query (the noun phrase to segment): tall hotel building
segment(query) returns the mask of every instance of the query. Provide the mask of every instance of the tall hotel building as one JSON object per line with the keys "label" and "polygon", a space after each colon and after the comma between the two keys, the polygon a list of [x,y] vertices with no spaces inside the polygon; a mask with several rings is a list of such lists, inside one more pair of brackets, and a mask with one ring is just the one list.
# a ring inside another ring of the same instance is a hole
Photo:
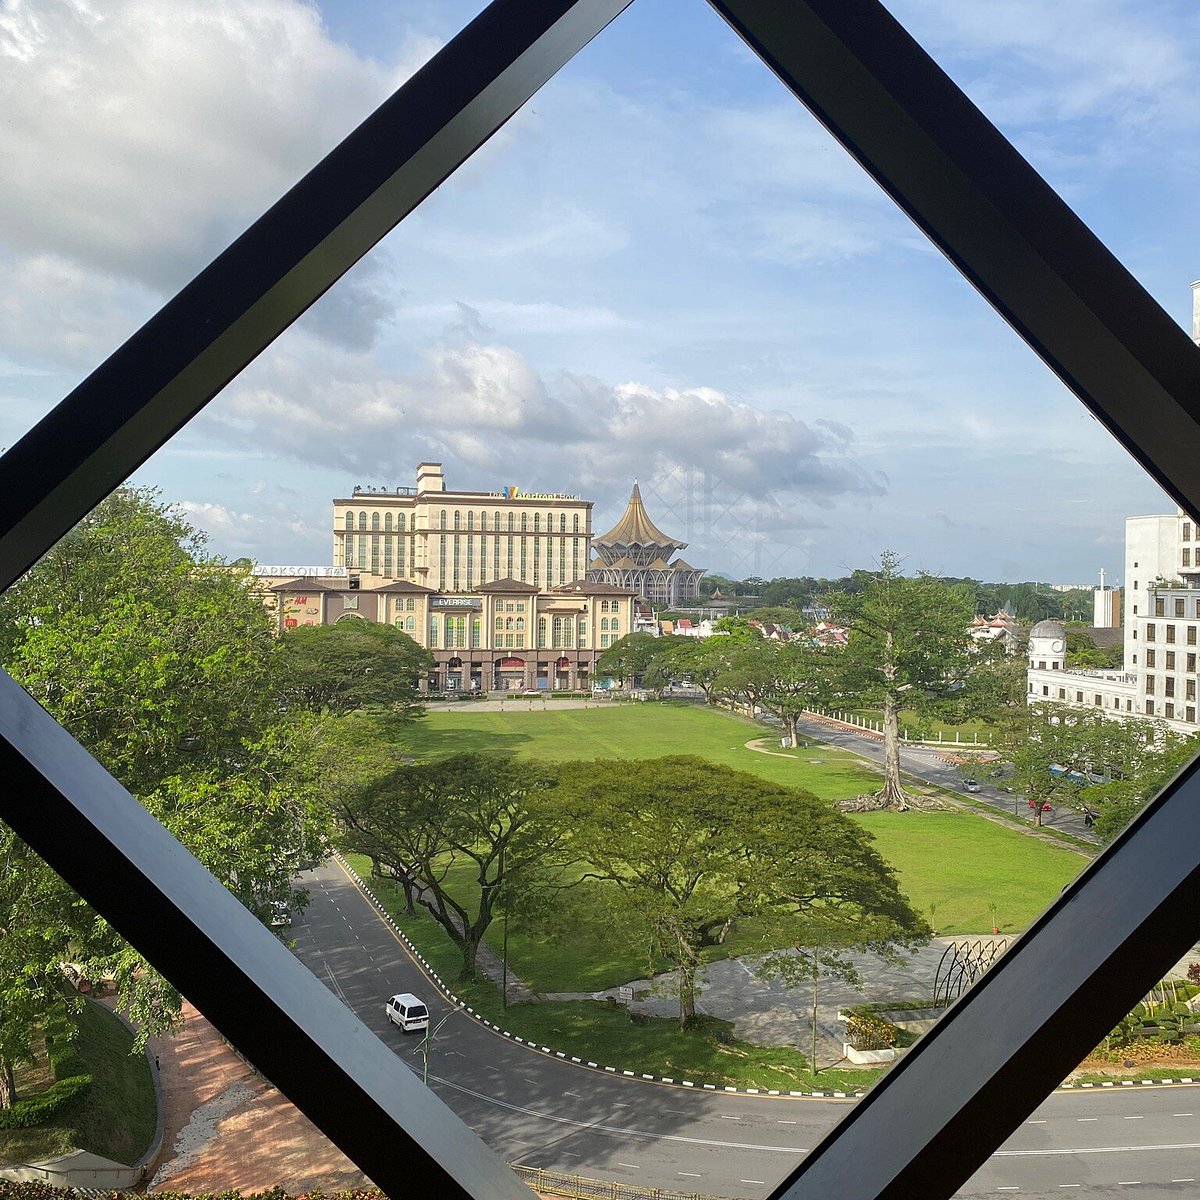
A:
{"label": "tall hotel building", "polygon": [[415,487],[354,488],[351,495],[333,501],[333,565],[329,568],[257,568],[280,632],[303,625],[363,620],[393,624],[432,652],[435,665],[425,685],[433,691],[468,692],[589,689],[597,678],[596,658],[633,629],[635,590],[587,578],[591,549],[591,502],[568,494],[524,493],[513,486],[494,492],[448,491],[441,464],[421,463]]}

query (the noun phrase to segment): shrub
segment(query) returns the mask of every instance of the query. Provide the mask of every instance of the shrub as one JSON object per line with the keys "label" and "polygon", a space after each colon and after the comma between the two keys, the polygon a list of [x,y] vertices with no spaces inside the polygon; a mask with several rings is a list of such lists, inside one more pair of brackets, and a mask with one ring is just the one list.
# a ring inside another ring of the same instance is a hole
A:
{"label": "shrub", "polygon": [[848,1040],[855,1049],[864,1051],[889,1049],[895,1046],[899,1032],[893,1024],[879,1017],[870,1014],[858,1013],[847,1017],[846,1023]]}
{"label": "shrub", "polygon": [[19,1100],[6,1110],[0,1110],[0,1129],[28,1128],[49,1123],[85,1094],[92,1084],[92,1075],[82,1074],[60,1079],[44,1092],[25,1100]]}

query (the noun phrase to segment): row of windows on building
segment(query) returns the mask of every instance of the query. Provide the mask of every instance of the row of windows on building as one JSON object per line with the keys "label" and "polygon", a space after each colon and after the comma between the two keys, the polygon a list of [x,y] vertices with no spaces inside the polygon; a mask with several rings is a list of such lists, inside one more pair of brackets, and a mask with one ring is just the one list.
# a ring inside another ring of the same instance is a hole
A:
{"label": "row of windows on building", "polygon": [[[463,536],[440,535],[438,550],[439,582],[454,591],[470,590],[489,579],[514,578],[540,586],[544,570],[546,586],[552,586],[581,578],[582,538],[570,538],[569,569],[567,539],[534,537],[531,556],[529,539],[518,541],[514,536],[492,535],[490,550],[491,572],[487,569],[489,560],[487,538],[480,534],[477,548],[475,538],[468,534]],[[352,537],[344,538],[343,565],[371,571],[389,578],[403,577],[417,565],[414,549],[407,547],[407,538],[372,533],[357,535],[357,548]]]}
{"label": "row of windows on building", "polygon": [[[568,533],[568,513],[558,513],[556,522],[554,513],[547,512],[544,516],[540,513],[532,513],[532,523],[528,512],[520,512],[519,517],[511,511],[506,514],[496,511],[493,515],[491,530],[516,532],[519,525],[520,532]],[[399,531],[406,532],[406,513],[397,513],[394,520],[392,512],[371,512],[369,519],[366,510],[357,513],[357,527],[354,512],[346,512],[344,519],[344,530]],[[464,522],[461,510],[453,510],[451,515],[444,509],[439,512],[437,528],[472,531],[477,528],[482,531],[488,530],[488,512],[480,512],[476,524],[476,513],[467,511]],[[582,533],[580,513],[572,513],[569,533],[576,534]],[[416,532],[415,514],[411,529]]]}
{"label": "row of windows on building", "polygon": [[[1176,644],[1177,636],[1177,627],[1173,624],[1165,624],[1164,629],[1164,641],[1168,644]],[[1157,623],[1148,621],[1145,626],[1145,641],[1152,642],[1157,640]],[[1187,645],[1197,645],[1197,627],[1193,625],[1185,626],[1185,637]],[[1133,629],[1133,638],[1137,639],[1137,630]]]}
{"label": "row of windows on building", "polygon": [[[429,647],[436,649],[480,648],[482,644],[482,621],[481,617],[453,616],[440,617],[430,616],[429,631]],[[588,639],[588,621],[586,617],[556,616],[536,618],[537,648],[573,649],[586,648]],[[495,616],[493,647],[508,649],[527,649],[526,619],[522,616]],[[607,648],[621,637],[619,617],[602,618],[600,622],[600,648]],[[415,618],[404,618],[403,629],[411,634],[415,629]]]}
{"label": "row of windows on building", "polygon": [[[1148,716],[1160,716],[1166,719],[1181,719],[1193,724],[1196,720],[1196,681],[1186,681],[1185,701],[1194,702],[1178,707],[1175,702],[1175,680],[1170,678],[1164,678],[1164,698],[1161,712],[1156,711],[1156,700],[1148,697],[1144,701],[1144,713]],[[1146,692],[1152,695],[1155,690],[1155,676],[1146,676]],[[1100,694],[1093,694],[1093,705],[1099,707],[1105,707],[1104,697]],[[1047,685],[1041,685],[1041,696],[1051,700],[1051,688]],[[1084,691],[1075,691],[1075,704],[1085,704]],[[1067,701],[1067,689],[1060,687],[1057,691],[1057,700]],[[1133,700],[1126,698],[1123,711],[1133,712]],[[1121,711],[1121,699],[1114,696],[1112,709]],[[1035,685],[1030,682],[1029,689],[1031,696],[1035,691]]]}

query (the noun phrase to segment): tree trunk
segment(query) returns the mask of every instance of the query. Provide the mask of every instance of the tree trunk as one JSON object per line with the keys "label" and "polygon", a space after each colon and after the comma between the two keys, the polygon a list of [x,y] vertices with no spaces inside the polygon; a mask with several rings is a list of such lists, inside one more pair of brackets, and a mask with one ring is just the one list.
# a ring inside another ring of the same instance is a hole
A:
{"label": "tree trunk", "polygon": [[889,693],[884,696],[883,715],[884,753],[884,786],[879,795],[889,806],[903,809],[907,807],[908,798],[901,785],[900,774],[898,707],[894,696]]}
{"label": "tree trunk", "polygon": [[784,717],[784,726],[789,746],[794,749],[798,748],[798,735],[797,731],[798,719],[796,716]]}
{"label": "tree trunk", "polygon": [[14,1078],[12,1064],[0,1055],[0,1110],[5,1110],[11,1108],[16,1099]]}
{"label": "tree trunk", "polygon": [[686,966],[680,965],[679,973],[680,1027],[685,1028],[690,1020],[696,1016],[695,1004],[695,967],[691,965]]}
{"label": "tree trunk", "polygon": [[462,939],[460,946],[463,961],[461,977],[465,979],[473,979],[476,975],[476,969],[478,942],[469,935]]}
{"label": "tree trunk", "polygon": [[810,1069],[813,1076],[817,1074],[818,1069],[817,1062],[818,999],[818,973],[815,968],[812,975],[812,1024],[811,1028],[812,1036]]}
{"label": "tree trunk", "polygon": [[894,696],[889,694],[884,696],[883,713],[884,755],[884,786],[880,791],[839,802],[838,807],[845,812],[863,812],[887,810],[906,811],[913,809],[943,809],[948,806],[933,797],[911,795],[903,789],[900,778],[900,748],[898,706]]}

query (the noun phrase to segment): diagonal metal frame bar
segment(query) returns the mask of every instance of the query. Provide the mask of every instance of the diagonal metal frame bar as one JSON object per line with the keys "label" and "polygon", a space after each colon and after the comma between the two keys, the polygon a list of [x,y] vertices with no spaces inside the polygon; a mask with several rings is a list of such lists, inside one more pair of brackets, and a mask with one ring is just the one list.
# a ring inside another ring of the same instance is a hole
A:
{"label": "diagonal metal frame bar", "polygon": [[505,122],[535,92],[632,1],[625,0],[496,0],[0,459],[0,590],[7,587],[63,534],[163,444]]}
{"label": "diagonal metal frame bar", "polygon": [[0,670],[0,771],[5,781],[2,811],[5,821],[194,1002],[233,1043],[388,1195],[528,1200],[529,1192],[505,1164],[276,938],[8,675]]}
{"label": "diagonal metal frame bar", "polygon": [[[631,0],[497,0],[0,459],[0,590],[7,586],[171,436],[514,113],[554,73],[623,10]],[[388,1194],[518,1197],[529,1193],[491,1150],[379,1048],[378,1041],[306,971],[59,726],[0,671],[0,761],[7,769],[0,816],[84,896]]]}
{"label": "diagonal metal frame bar", "polygon": [[[1189,511],[1200,510],[1200,351],[877,0],[710,0],[711,4],[1145,468]],[[950,1196],[1193,943],[1200,890],[1200,780],[1194,763],[924,1040],[805,1160],[775,1195],[800,1198]]]}
{"label": "diagonal metal frame bar", "polygon": [[[518,104],[626,5],[618,0],[500,0],[0,461],[0,586],[5,586],[195,412],[514,111]],[[709,0],[1147,469],[1187,508],[1197,508],[1196,350],[1123,269],[879,5],[869,0]],[[1200,786],[1193,767],[1159,798],[998,968],[810,1158],[784,1191],[791,1196],[946,1196],[1187,945],[1197,896],[1196,819]],[[375,1076],[354,1019],[285,969],[258,926],[157,827],[78,746],[7,679],[0,679],[0,757],[19,786],[0,799],[0,813],[193,997],[208,996],[218,1023],[391,1193],[433,1182],[450,1195],[509,1194],[460,1125],[450,1119],[449,1148],[415,1119],[406,1096]],[[407,1172],[376,1141],[396,1137],[397,1123],[411,1132],[415,1166]],[[232,971],[245,1012],[205,981],[199,966]],[[1070,1009],[1092,985],[1107,989],[1103,1003],[1091,999],[1082,1018]],[[162,905],[178,941],[155,936]],[[261,944],[264,963],[245,961]],[[295,983],[299,1008],[283,992]]]}
{"label": "diagonal metal frame bar", "polygon": [[709,0],[712,5],[794,95],[798,97],[1135,458],[1186,510],[1200,512],[1200,350],[1078,217],[877,0]]}

